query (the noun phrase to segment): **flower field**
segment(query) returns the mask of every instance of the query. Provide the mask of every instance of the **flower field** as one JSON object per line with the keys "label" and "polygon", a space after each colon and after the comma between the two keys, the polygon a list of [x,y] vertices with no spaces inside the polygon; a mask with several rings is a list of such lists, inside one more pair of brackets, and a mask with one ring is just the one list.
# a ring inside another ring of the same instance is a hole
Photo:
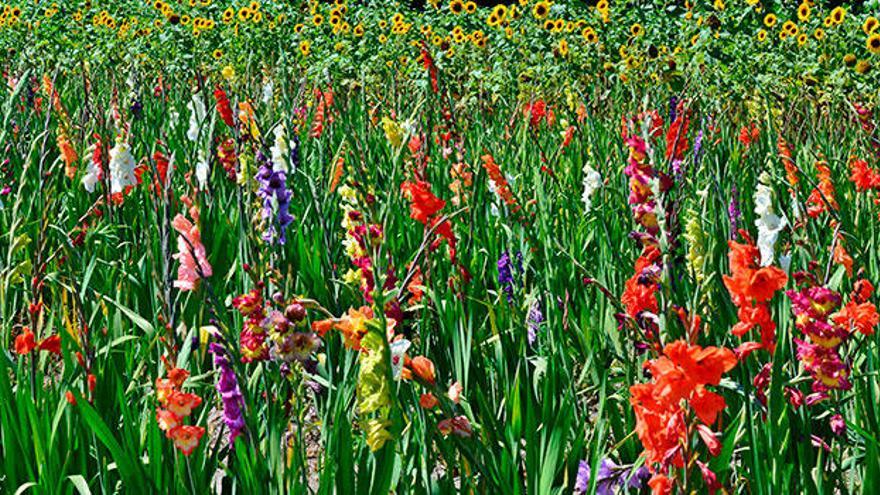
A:
{"label": "flower field", "polygon": [[8,1],[0,9],[0,324],[0,494],[227,493],[779,494],[788,493],[876,494],[880,488],[880,352],[875,287],[880,281],[880,9],[876,0],[854,3],[764,0],[512,1],[475,3],[469,0],[300,2],[220,0]]}

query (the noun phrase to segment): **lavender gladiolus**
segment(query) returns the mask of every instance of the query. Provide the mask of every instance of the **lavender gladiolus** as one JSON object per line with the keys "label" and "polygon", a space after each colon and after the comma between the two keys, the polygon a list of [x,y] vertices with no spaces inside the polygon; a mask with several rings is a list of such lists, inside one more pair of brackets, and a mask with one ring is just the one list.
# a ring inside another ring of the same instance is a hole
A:
{"label": "lavender gladiolus", "polygon": [[256,178],[260,184],[258,194],[263,201],[262,218],[268,221],[269,225],[262,238],[272,244],[276,239],[281,245],[286,243],[286,229],[293,219],[289,212],[289,206],[292,194],[286,185],[286,173],[280,170],[274,170],[272,162],[261,152],[257,152],[256,158],[260,165]]}
{"label": "lavender gladiolus", "polygon": [[224,422],[229,429],[229,442],[233,443],[236,438],[243,433],[245,426],[242,410],[244,403],[236,375],[232,369],[226,350],[222,344],[213,341],[209,346],[209,351],[213,356],[213,362],[215,367],[219,372],[216,388],[221,397],[223,405]]}

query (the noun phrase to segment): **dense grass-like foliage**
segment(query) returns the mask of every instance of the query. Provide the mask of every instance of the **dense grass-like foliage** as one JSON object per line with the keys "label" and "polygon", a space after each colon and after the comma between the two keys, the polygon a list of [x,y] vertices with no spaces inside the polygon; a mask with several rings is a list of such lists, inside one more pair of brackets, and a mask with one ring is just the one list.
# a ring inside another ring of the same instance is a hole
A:
{"label": "dense grass-like foliage", "polygon": [[194,1],[31,4],[5,6],[0,22],[4,80],[0,145],[0,493],[876,493],[880,480],[877,313],[880,136],[876,130],[880,89],[875,71],[880,33],[870,10],[765,2],[578,4],[520,1],[514,6],[485,8],[456,0],[415,12],[400,4]]}

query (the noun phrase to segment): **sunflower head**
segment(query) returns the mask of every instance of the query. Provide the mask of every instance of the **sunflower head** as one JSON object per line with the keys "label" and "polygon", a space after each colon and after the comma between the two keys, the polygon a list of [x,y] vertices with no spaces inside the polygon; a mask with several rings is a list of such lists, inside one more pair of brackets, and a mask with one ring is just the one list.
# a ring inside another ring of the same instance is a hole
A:
{"label": "sunflower head", "polygon": [[533,16],[538,19],[544,19],[549,13],[550,7],[549,3],[545,1],[542,1],[535,4],[532,10]]}
{"label": "sunflower head", "polygon": [[808,3],[804,2],[798,7],[797,14],[799,21],[805,22],[809,20],[811,11]]}
{"label": "sunflower head", "polygon": [[880,54],[880,33],[874,33],[869,36],[866,41],[866,49],[873,54]]}
{"label": "sunflower head", "polygon": [[838,25],[842,23],[844,19],[846,14],[846,10],[842,7],[838,6],[832,10],[830,16],[834,24]]}

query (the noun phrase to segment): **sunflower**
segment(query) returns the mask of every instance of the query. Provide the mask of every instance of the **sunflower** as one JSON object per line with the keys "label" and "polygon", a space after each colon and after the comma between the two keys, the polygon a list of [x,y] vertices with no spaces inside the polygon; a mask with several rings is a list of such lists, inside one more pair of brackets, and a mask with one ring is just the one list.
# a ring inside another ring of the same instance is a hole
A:
{"label": "sunflower", "polygon": [[353,30],[353,34],[357,37],[360,37],[364,35],[365,30],[362,24],[357,24]]}
{"label": "sunflower", "polygon": [[714,9],[719,11],[723,11],[724,10],[726,6],[723,0],[714,0],[713,5]]}
{"label": "sunflower", "polygon": [[823,25],[827,28],[833,27],[834,23],[833,19],[829,16],[827,17],[825,17],[823,21]]}
{"label": "sunflower", "polygon": [[803,33],[801,33],[801,34],[797,36],[797,41],[799,46],[803,46],[807,43],[808,39],[808,38],[807,34]]}
{"label": "sunflower", "polygon": [[225,9],[223,13],[221,18],[222,22],[227,23],[227,24],[231,22],[233,20],[235,13],[234,9],[232,7],[228,7],[230,8]]}
{"label": "sunflower", "polygon": [[496,17],[494,12],[490,14],[486,20],[486,24],[491,27],[495,27],[499,25],[501,21],[497,16]]}
{"label": "sunflower", "polygon": [[863,32],[867,35],[871,34],[880,27],[880,22],[876,17],[870,16],[864,21],[862,28]]}
{"label": "sunflower", "polygon": [[568,42],[564,39],[559,41],[558,48],[558,52],[560,56],[565,57],[568,55],[569,51],[569,47]]}
{"label": "sunflower", "polygon": [[533,6],[532,12],[534,17],[538,19],[542,19],[546,17],[549,13],[550,8],[550,4],[545,1],[540,1]]}
{"label": "sunflower", "polygon": [[[399,24],[403,22],[404,18],[403,14],[399,13],[396,13],[392,16],[391,21],[394,24]],[[452,5],[451,3],[450,6]]]}
{"label": "sunflower", "polygon": [[594,29],[590,27],[585,27],[582,32],[582,38],[589,43],[594,43],[598,41],[598,37]]}
{"label": "sunflower", "polygon": [[562,32],[565,26],[565,21],[562,19],[557,19],[555,22],[553,31],[556,32]]}
{"label": "sunflower", "polygon": [[851,53],[847,53],[843,58],[843,62],[845,66],[851,67],[855,65],[856,61],[857,60],[855,55]]}
{"label": "sunflower", "polygon": [[630,30],[631,36],[636,37],[640,36],[644,33],[644,29],[640,24],[636,23],[631,26]]}
{"label": "sunflower", "polygon": [[219,49],[215,49],[212,53],[212,57],[216,60],[220,60],[223,56],[223,51]]}
{"label": "sunflower", "polygon": [[870,62],[866,60],[861,60],[856,63],[854,70],[860,74],[865,74],[869,72],[872,68]]}
{"label": "sunflower", "polygon": [[378,38],[379,43],[383,44],[387,42],[387,37],[385,34],[381,34]]}
{"label": "sunflower", "polygon": [[508,9],[502,4],[499,4],[494,7],[491,14],[495,16],[499,19],[499,23],[504,21],[507,17],[508,13]]}
{"label": "sunflower", "polygon": [[303,57],[308,57],[311,51],[311,43],[307,40],[302,40],[299,45],[299,49]]}
{"label": "sunflower", "polygon": [[776,15],[772,13],[768,13],[764,18],[764,25],[769,28],[773,28],[776,24],[778,19]]}
{"label": "sunflower", "polygon": [[844,19],[846,14],[846,10],[839,6],[832,10],[830,17],[834,24],[838,25],[842,23]]}
{"label": "sunflower", "polygon": [[555,23],[552,19],[548,19],[543,22],[543,29],[549,31],[555,28]]}
{"label": "sunflower", "polygon": [[298,34],[302,33],[305,27],[304,24],[300,23],[299,23],[294,26],[294,31],[297,35]]}
{"label": "sunflower", "polygon": [[249,21],[253,14],[253,11],[247,7],[242,7],[238,12],[238,17],[240,21],[244,22]]}
{"label": "sunflower", "polygon": [[816,28],[813,34],[813,35],[816,40],[820,41],[824,39],[826,34],[824,30],[820,28]]}
{"label": "sunflower", "polygon": [[468,1],[465,5],[465,10],[466,10],[468,14],[473,14],[476,10],[477,6],[475,2],[471,1]]}
{"label": "sunflower", "polygon": [[766,30],[762,29],[760,29],[757,33],[757,41],[762,42],[766,41],[767,37],[768,34]]}
{"label": "sunflower", "polygon": [[873,54],[880,54],[880,34],[872,34],[867,38],[866,43],[866,49]]}
{"label": "sunflower", "polygon": [[800,21],[805,22],[809,20],[811,11],[810,7],[808,3],[805,2],[800,4],[797,10],[797,16]]}
{"label": "sunflower", "polygon": [[789,36],[795,36],[798,32],[798,27],[793,21],[789,20],[782,25],[782,30],[786,32]]}

